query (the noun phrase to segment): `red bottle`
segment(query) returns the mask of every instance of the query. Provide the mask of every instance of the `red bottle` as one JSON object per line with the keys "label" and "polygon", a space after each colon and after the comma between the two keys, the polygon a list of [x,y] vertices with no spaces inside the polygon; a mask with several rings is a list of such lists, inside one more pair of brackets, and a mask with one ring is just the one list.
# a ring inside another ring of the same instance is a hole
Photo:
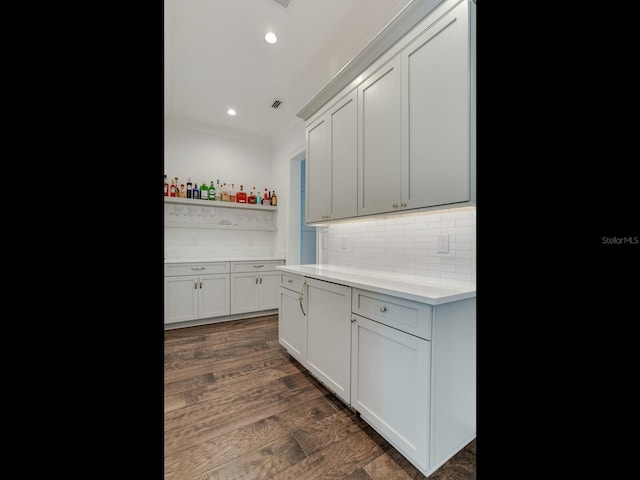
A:
{"label": "red bottle", "polygon": [[168,196],[169,194],[169,185],[167,181],[167,176],[165,173],[164,178],[164,196]]}
{"label": "red bottle", "polygon": [[[256,197],[254,193],[254,191],[253,189],[250,193],[250,194],[247,199],[247,203],[252,204],[256,204]],[[252,188],[255,189],[255,187]]]}
{"label": "red bottle", "polygon": [[237,192],[236,197],[237,203],[247,203],[247,193],[243,191],[243,185],[240,186],[240,191]]}

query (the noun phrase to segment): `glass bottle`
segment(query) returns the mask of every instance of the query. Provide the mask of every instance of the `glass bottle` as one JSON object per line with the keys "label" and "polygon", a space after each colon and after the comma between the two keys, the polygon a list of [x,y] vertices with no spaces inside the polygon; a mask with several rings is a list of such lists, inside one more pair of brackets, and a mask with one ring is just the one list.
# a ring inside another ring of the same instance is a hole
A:
{"label": "glass bottle", "polygon": [[208,196],[208,200],[213,201],[217,200],[216,199],[216,191],[213,180],[211,180],[209,188]]}
{"label": "glass bottle", "polygon": [[271,205],[273,206],[277,206],[277,198],[275,190],[274,189],[272,194],[271,201]]}
{"label": "glass bottle", "polygon": [[176,181],[173,179],[172,178],[170,189],[170,196],[172,197],[176,197],[176,190],[177,186],[176,185]]}
{"label": "glass bottle", "polygon": [[247,193],[243,191],[243,185],[240,185],[240,191],[238,191],[236,195],[237,201],[237,203],[247,203]]}
{"label": "glass bottle", "polygon": [[271,203],[267,188],[265,187],[264,192],[263,199],[262,201],[263,205],[270,205]]}
{"label": "glass bottle", "polygon": [[169,185],[167,180],[167,176],[165,173],[164,178],[164,196],[169,196]]}
{"label": "glass bottle", "polygon": [[192,198],[193,196],[193,186],[190,178],[189,177],[187,182],[186,189],[186,197],[188,198]]}
{"label": "glass bottle", "polygon": [[205,182],[202,182],[201,186],[200,187],[200,199],[203,200],[208,200],[209,190],[209,189]]}
{"label": "glass bottle", "polygon": [[220,186],[220,182],[218,178],[216,182],[215,195],[215,200],[221,201],[221,194],[222,192]]}
{"label": "glass bottle", "polygon": [[233,182],[231,185],[231,188],[229,194],[229,198],[230,202],[236,203],[236,197],[235,186]]}
{"label": "glass bottle", "polygon": [[178,193],[178,197],[185,198],[186,196],[186,190],[185,185],[183,182],[180,186]]}
{"label": "glass bottle", "polygon": [[200,191],[197,183],[195,183],[194,186],[192,194],[193,195],[193,199],[200,199]]}

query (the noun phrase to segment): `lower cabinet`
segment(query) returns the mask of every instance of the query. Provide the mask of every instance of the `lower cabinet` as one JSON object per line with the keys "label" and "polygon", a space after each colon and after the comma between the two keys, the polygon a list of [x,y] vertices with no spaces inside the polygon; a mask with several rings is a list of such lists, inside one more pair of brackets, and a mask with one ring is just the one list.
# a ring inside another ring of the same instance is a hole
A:
{"label": "lower cabinet", "polygon": [[305,366],[317,379],[349,405],[351,398],[351,287],[308,278],[306,287],[307,295],[307,356]]}
{"label": "lower cabinet", "polygon": [[229,296],[229,279],[227,262],[219,263],[187,264],[171,265],[165,266],[164,291],[164,323],[167,324],[220,316],[229,315],[230,311]]}
{"label": "lower cabinet", "polygon": [[429,374],[430,364],[431,342],[388,326],[354,314],[353,319],[351,339],[351,405],[361,414],[362,418],[381,434],[411,461],[424,469],[428,468],[429,418],[429,410],[428,405],[430,382]]}
{"label": "lower cabinet", "polygon": [[280,273],[274,269],[278,265],[283,265],[282,261],[260,261],[258,262],[231,262],[231,313],[236,314],[263,310],[276,309],[279,305],[279,295]]}
{"label": "lower cabinet", "polygon": [[475,298],[434,305],[282,272],[280,280],[279,343],[316,378],[347,404],[427,477],[476,437],[476,331]]}
{"label": "lower cabinet", "polygon": [[279,343],[287,350],[290,355],[303,365],[306,364],[307,341],[306,294],[305,290],[306,284],[304,277],[281,273],[280,286],[280,300],[278,320],[278,333]]}

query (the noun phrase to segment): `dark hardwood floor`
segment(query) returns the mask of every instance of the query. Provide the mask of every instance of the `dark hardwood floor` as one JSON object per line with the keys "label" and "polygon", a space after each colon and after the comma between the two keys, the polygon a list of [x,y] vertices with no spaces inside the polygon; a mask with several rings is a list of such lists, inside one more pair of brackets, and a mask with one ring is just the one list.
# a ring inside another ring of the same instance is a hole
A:
{"label": "dark hardwood floor", "polygon": [[[277,314],[221,323],[165,331],[165,480],[279,479],[306,480],[316,479],[385,480],[426,478],[376,432],[303,369],[278,343]],[[475,439],[428,479],[433,480],[470,480],[476,478],[476,444]]]}

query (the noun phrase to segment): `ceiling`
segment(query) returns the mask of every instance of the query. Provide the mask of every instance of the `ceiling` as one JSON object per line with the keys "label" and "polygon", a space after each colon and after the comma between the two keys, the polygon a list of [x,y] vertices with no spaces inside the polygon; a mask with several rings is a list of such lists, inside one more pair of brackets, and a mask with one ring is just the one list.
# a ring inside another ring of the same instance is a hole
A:
{"label": "ceiling", "polygon": [[[295,116],[298,112],[412,0],[166,0],[165,0],[164,1],[164,100],[165,120],[170,123],[215,130],[237,131],[273,145],[304,120]],[[263,36],[271,30],[279,37],[277,43],[268,45]],[[226,113],[228,108],[234,108],[238,114],[232,117]],[[277,109],[271,108],[275,100],[282,102]]]}

